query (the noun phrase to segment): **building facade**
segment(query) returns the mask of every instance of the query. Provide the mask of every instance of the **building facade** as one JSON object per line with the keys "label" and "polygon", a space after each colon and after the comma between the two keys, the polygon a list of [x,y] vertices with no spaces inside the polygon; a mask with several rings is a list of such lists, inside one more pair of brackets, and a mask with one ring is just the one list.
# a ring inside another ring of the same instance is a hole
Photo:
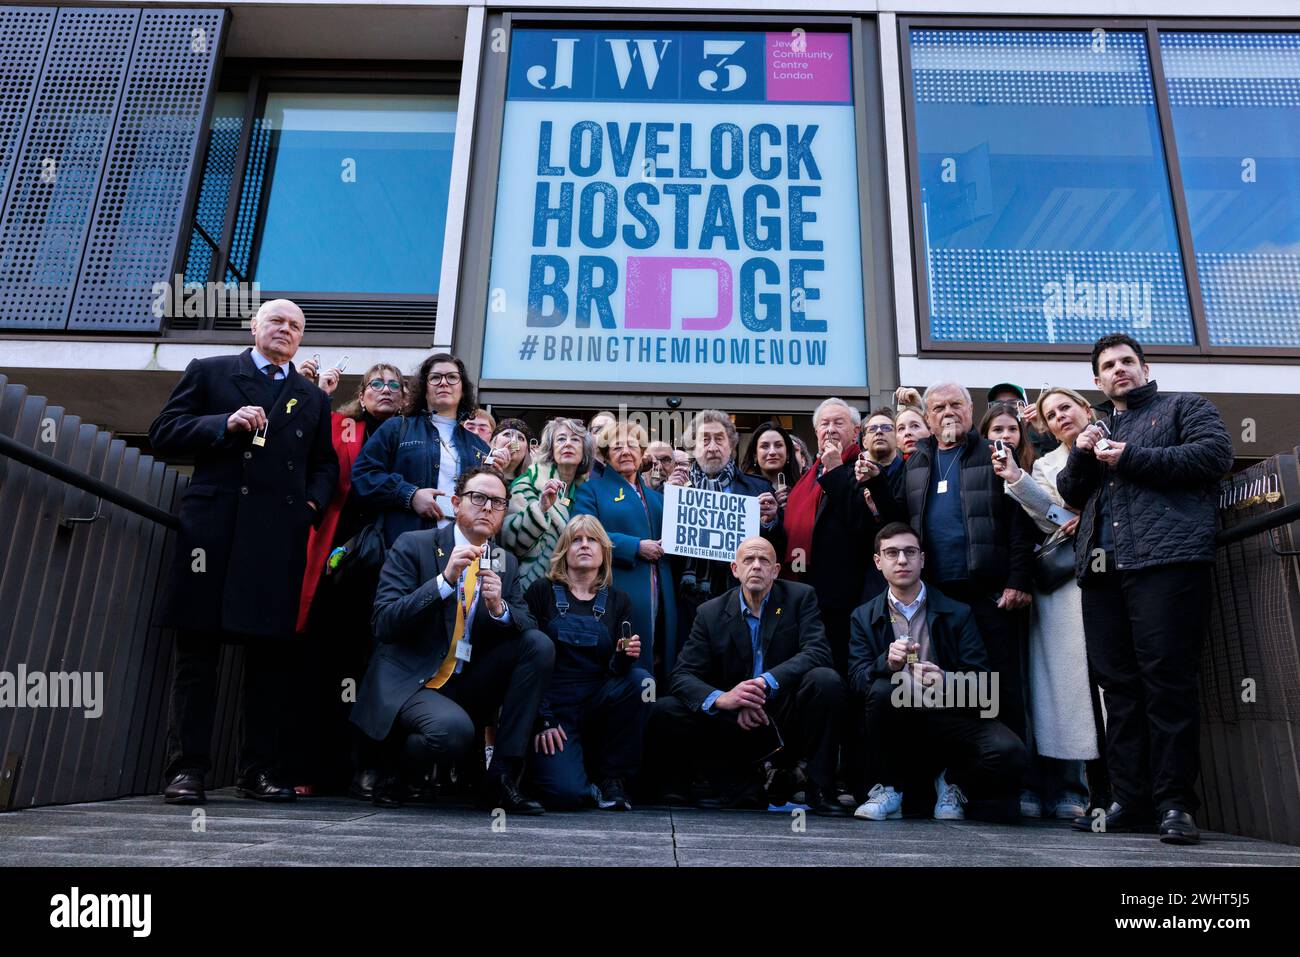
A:
{"label": "building facade", "polygon": [[88,421],[140,437],[191,357],[232,352],[248,343],[247,316],[258,300],[287,295],[303,305],[309,323],[300,358],[347,359],[346,393],[373,361],[390,360],[409,372],[435,347],[462,355],[495,409],[527,415],[619,406],[673,415],[718,405],[748,425],[774,413],[799,422],[827,394],[876,406],[898,387],[956,378],[977,392],[1002,381],[1094,391],[1087,353],[1098,335],[1121,330],[1143,341],[1161,388],[1206,393],[1223,411],[1243,460],[1295,445],[1300,428],[1300,13],[1290,1],[1096,0],[826,0],[815,9],[788,2],[306,2],[134,3],[0,6],[0,371]]}

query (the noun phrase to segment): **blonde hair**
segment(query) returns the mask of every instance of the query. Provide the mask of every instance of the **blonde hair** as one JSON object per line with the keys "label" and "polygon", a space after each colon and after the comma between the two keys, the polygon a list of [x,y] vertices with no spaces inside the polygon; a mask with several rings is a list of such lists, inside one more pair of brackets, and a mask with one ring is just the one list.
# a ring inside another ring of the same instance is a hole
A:
{"label": "blonde hair", "polygon": [[592,514],[581,514],[571,518],[559,536],[550,560],[550,565],[547,577],[550,581],[570,586],[568,577],[567,554],[576,536],[581,533],[585,533],[596,540],[601,548],[601,563],[597,573],[596,588],[609,588],[612,582],[612,542],[599,520]]}
{"label": "blonde hair", "polygon": [[597,447],[602,450],[607,450],[616,437],[622,434],[637,440],[642,451],[648,446],[649,440],[647,430],[635,421],[616,421],[601,430],[597,440]]}
{"label": "blonde hair", "polygon": [[1090,402],[1076,391],[1067,387],[1049,387],[1042,391],[1035,403],[1037,421],[1050,430],[1044,414],[1044,401],[1054,394],[1065,395],[1086,411],[1090,422],[1095,421],[1095,414]]}

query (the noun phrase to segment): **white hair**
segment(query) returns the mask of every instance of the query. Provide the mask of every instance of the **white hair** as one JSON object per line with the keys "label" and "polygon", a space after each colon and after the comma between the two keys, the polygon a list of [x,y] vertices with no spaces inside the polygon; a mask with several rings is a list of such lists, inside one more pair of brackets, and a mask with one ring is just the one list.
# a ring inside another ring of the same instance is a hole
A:
{"label": "white hair", "polygon": [[824,412],[829,406],[836,405],[843,407],[848,413],[853,426],[857,428],[861,422],[861,415],[859,411],[840,398],[832,397],[821,402],[814,412],[812,419],[814,428],[817,428]]}
{"label": "white hair", "polygon": [[927,415],[929,410],[928,400],[931,394],[944,389],[955,388],[960,391],[967,405],[973,407],[973,400],[970,392],[963,384],[950,380],[942,380],[929,385],[922,397],[922,409]]}

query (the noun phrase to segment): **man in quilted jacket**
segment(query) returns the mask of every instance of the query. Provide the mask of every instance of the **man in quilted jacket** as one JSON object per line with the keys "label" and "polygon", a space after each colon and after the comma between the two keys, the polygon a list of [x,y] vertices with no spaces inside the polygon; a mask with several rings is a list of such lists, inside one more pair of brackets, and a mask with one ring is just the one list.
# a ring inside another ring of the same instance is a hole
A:
{"label": "man in quilted jacket", "polygon": [[1197,843],[1195,783],[1199,772],[1198,711],[1199,659],[1208,619],[1215,532],[1215,489],[1233,463],[1233,445],[1220,415],[1211,402],[1193,393],[1160,394],[1150,376],[1140,343],[1125,334],[1111,334],[1098,339],[1091,354],[1096,385],[1115,405],[1108,435],[1095,423],[1079,436],[1057,483],[1066,504],[1082,510],[1076,542],[1076,575],[1083,590],[1083,615],[1089,663],[1105,694],[1107,757],[1114,803],[1074,822],[1076,829],[1098,831],[1150,831],[1154,823],[1162,841],[1175,844]]}

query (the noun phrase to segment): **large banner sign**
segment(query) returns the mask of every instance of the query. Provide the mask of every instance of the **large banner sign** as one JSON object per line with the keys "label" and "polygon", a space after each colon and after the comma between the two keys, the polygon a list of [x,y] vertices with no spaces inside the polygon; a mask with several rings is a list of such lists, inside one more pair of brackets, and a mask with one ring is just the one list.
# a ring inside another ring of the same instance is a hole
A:
{"label": "large banner sign", "polygon": [[737,547],[743,540],[760,534],[760,512],[757,497],[665,484],[661,545],[668,554],[730,562],[734,560]]}
{"label": "large banner sign", "polygon": [[484,379],[744,384],[833,387],[866,385],[855,136],[850,38],[842,33],[625,32],[520,29],[512,34],[482,371]]}

